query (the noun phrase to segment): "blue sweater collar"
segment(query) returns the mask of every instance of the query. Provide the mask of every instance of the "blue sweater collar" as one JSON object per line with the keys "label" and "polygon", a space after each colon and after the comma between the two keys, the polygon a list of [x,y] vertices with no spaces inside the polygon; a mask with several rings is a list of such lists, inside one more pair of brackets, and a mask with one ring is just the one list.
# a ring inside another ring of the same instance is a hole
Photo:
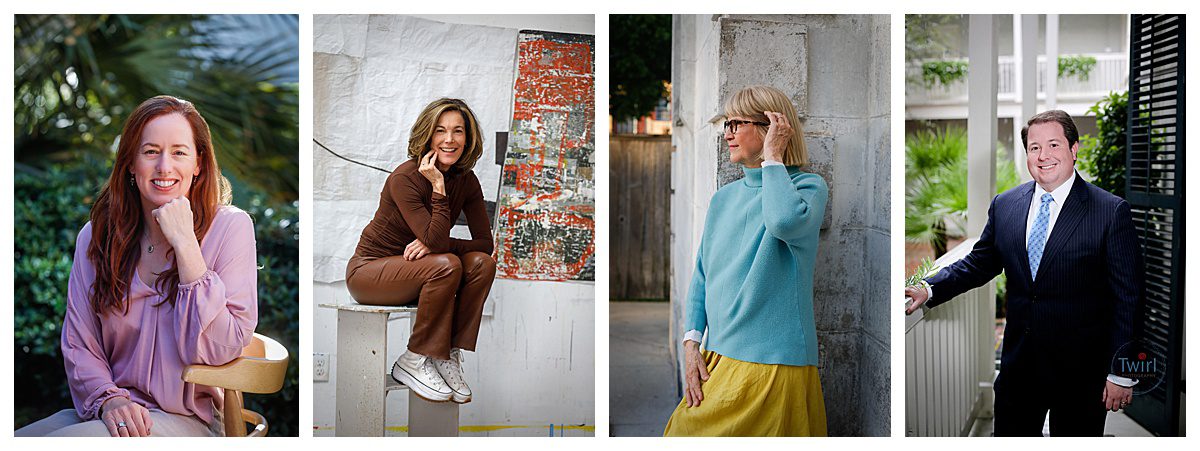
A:
{"label": "blue sweater collar", "polygon": [[754,187],[762,187],[762,168],[751,168],[743,166],[743,171],[745,175],[744,180],[747,186]]}
{"label": "blue sweater collar", "polygon": [[[746,185],[752,187],[762,187],[763,168],[751,168],[743,166],[743,171],[745,175],[744,179],[743,179]],[[799,167],[793,166],[785,166],[785,168],[789,174],[794,174],[801,171]]]}

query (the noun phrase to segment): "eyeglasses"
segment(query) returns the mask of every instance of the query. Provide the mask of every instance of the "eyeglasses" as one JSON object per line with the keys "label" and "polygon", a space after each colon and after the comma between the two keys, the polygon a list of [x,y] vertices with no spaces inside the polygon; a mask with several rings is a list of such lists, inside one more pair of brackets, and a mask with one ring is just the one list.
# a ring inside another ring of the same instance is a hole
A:
{"label": "eyeglasses", "polygon": [[749,124],[763,126],[769,126],[769,123],[753,121],[737,120],[728,120],[724,122],[724,129],[730,133],[736,134],[738,129],[740,125]]}

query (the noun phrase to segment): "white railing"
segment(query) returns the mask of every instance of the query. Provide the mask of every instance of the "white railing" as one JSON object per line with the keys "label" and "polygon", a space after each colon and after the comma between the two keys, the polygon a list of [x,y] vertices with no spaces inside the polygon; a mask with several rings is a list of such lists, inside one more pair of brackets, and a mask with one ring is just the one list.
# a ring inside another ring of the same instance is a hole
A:
{"label": "white railing", "polygon": [[[905,423],[907,436],[964,436],[969,433],[976,418],[987,415],[991,408],[991,387],[994,371],[994,346],[995,284],[994,280],[933,309],[924,308],[906,317],[905,332]],[[966,256],[978,238],[963,242],[937,260],[936,266],[940,269]]]}
{"label": "white railing", "polygon": [[[1123,53],[1083,54],[1096,58],[1097,62],[1086,81],[1073,75],[1058,80],[1057,97],[1067,99],[1097,99],[1113,91],[1124,91],[1128,89],[1128,56]],[[906,65],[906,97],[905,101],[907,105],[945,104],[965,104],[967,100],[967,85],[965,77],[946,86],[938,83],[928,89],[922,82],[922,68],[920,63]],[[1016,86],[1017,76],[1015,62],[1013,56],[1003,56],[998,58],[998,100],[1012,102],[1017,100]],[[1038,56],[1037,61],[1037,73],[1036,78],[1038,98],[1044,99],[1047,70],[1045,56]],[[1057,74],[1057,63],[1053,69]]]}

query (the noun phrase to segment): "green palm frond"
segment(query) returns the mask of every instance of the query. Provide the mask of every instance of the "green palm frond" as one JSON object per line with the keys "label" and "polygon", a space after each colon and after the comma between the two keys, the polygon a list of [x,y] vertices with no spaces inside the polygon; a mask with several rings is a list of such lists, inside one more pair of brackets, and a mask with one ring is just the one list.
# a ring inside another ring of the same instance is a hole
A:
{"label": "green palm frond", "polygon": [[[967,216],[967,139],[965,130],[953,127],[938,131],[920,131],[906,136],[905,238],[910,242],[931,244],[938,256],[945,251],[948,225],[953,225],[960,229],[964,228]],[[1005,152],[996,152],[996,181],[997,193],[1010,189],[1019,183],[1015,166],[1011,160],[1005,157]]]}
{"label": "green palm frond", "polygon": [[[16,158],[22,167],[35,168],[60,160],[73,159],[81,153],[110,153],[126,116],[142,100],[161,93],[193,101],[209,123],[220,163],[225,174],[270,194],[275,200],[295,200],[298,193],[298,91],[294,67],[298,63],[297,16],[115,15],[17,15],[15,20]],[[231,33],[264,33],[263,29],[276,31],[256,39],[229,39]]]}

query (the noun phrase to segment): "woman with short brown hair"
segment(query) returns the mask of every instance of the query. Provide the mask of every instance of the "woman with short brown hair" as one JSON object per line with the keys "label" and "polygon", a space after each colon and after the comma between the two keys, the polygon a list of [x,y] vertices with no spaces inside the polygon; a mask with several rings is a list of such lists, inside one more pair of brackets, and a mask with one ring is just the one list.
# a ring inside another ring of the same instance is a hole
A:
{"label": "woman with short brown hair", "polygon": [[[428,104],[414,123],[409,140],[408,159],[394,170],[385,183],[375,216],[362,233],[357,249],[347,266],[347,289],[359,303],[377,305],[406,305],[416,302],[418,309],[407,351],[393,364],[392,375],[419,396],[430,401],[467,403],[472,395],[462,371],[462,350],[474,351],[482,317],[483,306],[494,279],[496,267],[490,225],[479,181],[472,169],[482,154],[482,135],[475,115],[462,100],[442,98]],[[465,212],[472,240],[450,238],[450,230],[458,216]]]}

